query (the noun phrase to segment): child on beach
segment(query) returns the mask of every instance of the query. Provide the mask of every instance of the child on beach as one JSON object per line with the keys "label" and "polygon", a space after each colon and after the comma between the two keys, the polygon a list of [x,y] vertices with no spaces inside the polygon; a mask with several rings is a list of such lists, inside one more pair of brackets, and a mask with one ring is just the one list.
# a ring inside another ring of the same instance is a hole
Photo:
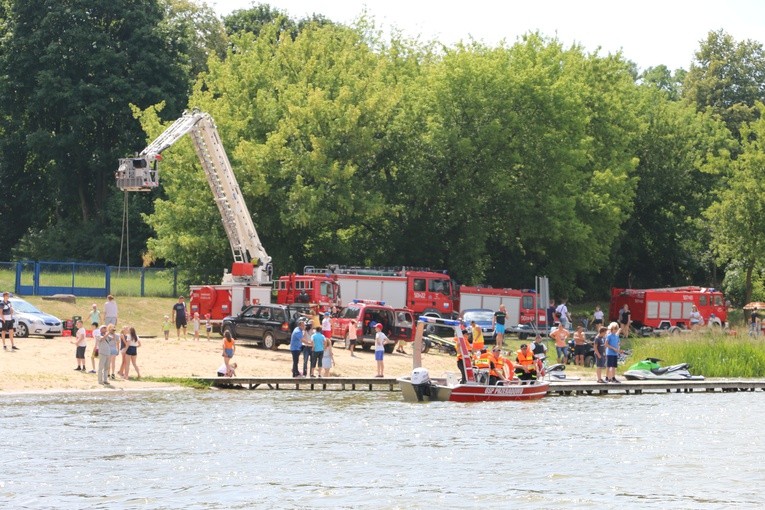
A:
{"label": "child on beach", "polygon": [[171,327],[171,323],[169,315],[164,315],[163,328],[164,338],[166,341],[169,340],[169,335]]}
{"label": "child on beach", "polygon": [[85,359],[85,352],[87,343],[86,332],[80,319],[76,323],[77,330],[75,339],[70,343],[76,344],[76,357],[78,365],[75,370],[79,371],[86,372]]}
{"label": "child on beach", "polygon": [[210,341],[210,337],[212,330],[212,328],[211,317],[209,313],[205,315],[205,325],[206,335],[207,341]]}
{"label": "child on beach", "polygon": [[201,324],[200,317],[198,312],[195,312],[192,320],[192,324],[195,342],[200,340],[200,328]]}
{"label": "child on beach", "polygon": [[375,352],[375,358],[377,365],[377,375],[374,377],[383,378],[384,364],[383,360],[384,354],[384,346],[392,342],[385,334],[383,331],[383,326],[380,322],[375,325],[376,331],[374,348]]}
{"label": "child on beach", "polygon": [[355,319],[351,319],[348,328],[347,336],[349,344],[349,349],[351,353],[351,357],[355,357],[354,351],[357,341],[357,323]]}
{"label": "child on beach", "polygon": [[230,359],[234,356],[235,352],[235,342],[231,335],[230,331],[224,331],[224,337],[222,346],[224,362],[227,368],[230,366]]}
{"label": "child on beach", "polygon": [[330,377],[330,369],[335,365],[331,339],[325,339],[324,349],[321,370],[323,370],[323,377]]}

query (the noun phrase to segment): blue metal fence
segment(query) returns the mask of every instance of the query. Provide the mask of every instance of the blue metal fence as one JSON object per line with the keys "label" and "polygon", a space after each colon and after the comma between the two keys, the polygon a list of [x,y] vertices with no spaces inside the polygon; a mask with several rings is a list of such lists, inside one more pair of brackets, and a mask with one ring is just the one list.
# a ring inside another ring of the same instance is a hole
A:
{"label": "blue metal fence", "polygon": [[173,297],[177,295],[177,269],[115,267],[104,264],[76,262],[41,261],[21,261],[17,262],[0,262],[0,286],[3,290],[12,288],[17,295],[36,295],[71,294],[84,297],[102,297],[113,293],[124,296],[162,296]]}

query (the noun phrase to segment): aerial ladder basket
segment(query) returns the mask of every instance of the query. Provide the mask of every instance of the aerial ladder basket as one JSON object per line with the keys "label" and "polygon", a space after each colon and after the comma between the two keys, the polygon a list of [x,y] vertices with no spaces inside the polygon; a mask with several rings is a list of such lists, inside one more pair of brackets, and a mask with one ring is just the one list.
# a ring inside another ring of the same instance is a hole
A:
{"label": "aerial ladder basket", "polygon": [[144,157],[137,157],[133,158],[120,158],[117,172],[115,173],[116,185],[122,191],[152,191],[158,187],[158,172],[156,166],[156,160],[151,163]]}

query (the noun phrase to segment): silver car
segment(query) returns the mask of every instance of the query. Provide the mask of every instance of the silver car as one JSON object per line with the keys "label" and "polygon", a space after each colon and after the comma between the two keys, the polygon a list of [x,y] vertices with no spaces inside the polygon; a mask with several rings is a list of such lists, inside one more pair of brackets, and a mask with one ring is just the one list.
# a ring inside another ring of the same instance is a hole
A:
{"label": "silver car", "polygon": [[32,335],[39,335],[47,338],[51,338],[62,335],[63,326],[61,320],[54,316],[44,313],[28,302],[17,297],[11,297],[10,301],[13,305],[15,324],[15,336],[23,338]]}

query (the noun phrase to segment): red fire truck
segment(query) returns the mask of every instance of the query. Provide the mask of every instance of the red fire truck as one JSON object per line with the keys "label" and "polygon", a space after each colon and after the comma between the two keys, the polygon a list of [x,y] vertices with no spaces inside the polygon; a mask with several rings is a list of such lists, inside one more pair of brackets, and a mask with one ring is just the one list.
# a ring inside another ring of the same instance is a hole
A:
{"label": "red fire truck", "polygon": [[689,326],[688,320],[694,304],[704,319],[705,324],[721,326],[727,322],[727,310],[723,294],[716,289],[691,286],[682,287],[647,289],[632,289],[612,288],[609,310],[609,321],[618,321],[619,313],[626,303],[629,307],[632,321],[635,327],[650,327],[656,329],[668,329],[674,326],[686,330]]}
{"label": "red fire truck", "polygon": [[506,288],[476,287],[462,285],[459,290],[461,310],[474,309],[485,309],[498,310],[500,304],[504,304],[507,312],[506,326],[513,327],[520,325],[538,325],[542,329],[546,324],[546,314],[544,309],[539,306],[537,293],[533,290],[526,289],[522,290]]}
{"label": "red fire truck", "polygon": [[303,275],[292,275],[282,276],[277,283],[277,302],[285,304],[299,302],[335,305],[342,301],[365,300],[379,301],[394,308],[406,308],[418,315],[427,313],[441,317],[453,317],[456,309],[455,304],[458,300],[451,278],[445,273],[424,269],[343,267],[334,265],[326,268],[305,267]]}

